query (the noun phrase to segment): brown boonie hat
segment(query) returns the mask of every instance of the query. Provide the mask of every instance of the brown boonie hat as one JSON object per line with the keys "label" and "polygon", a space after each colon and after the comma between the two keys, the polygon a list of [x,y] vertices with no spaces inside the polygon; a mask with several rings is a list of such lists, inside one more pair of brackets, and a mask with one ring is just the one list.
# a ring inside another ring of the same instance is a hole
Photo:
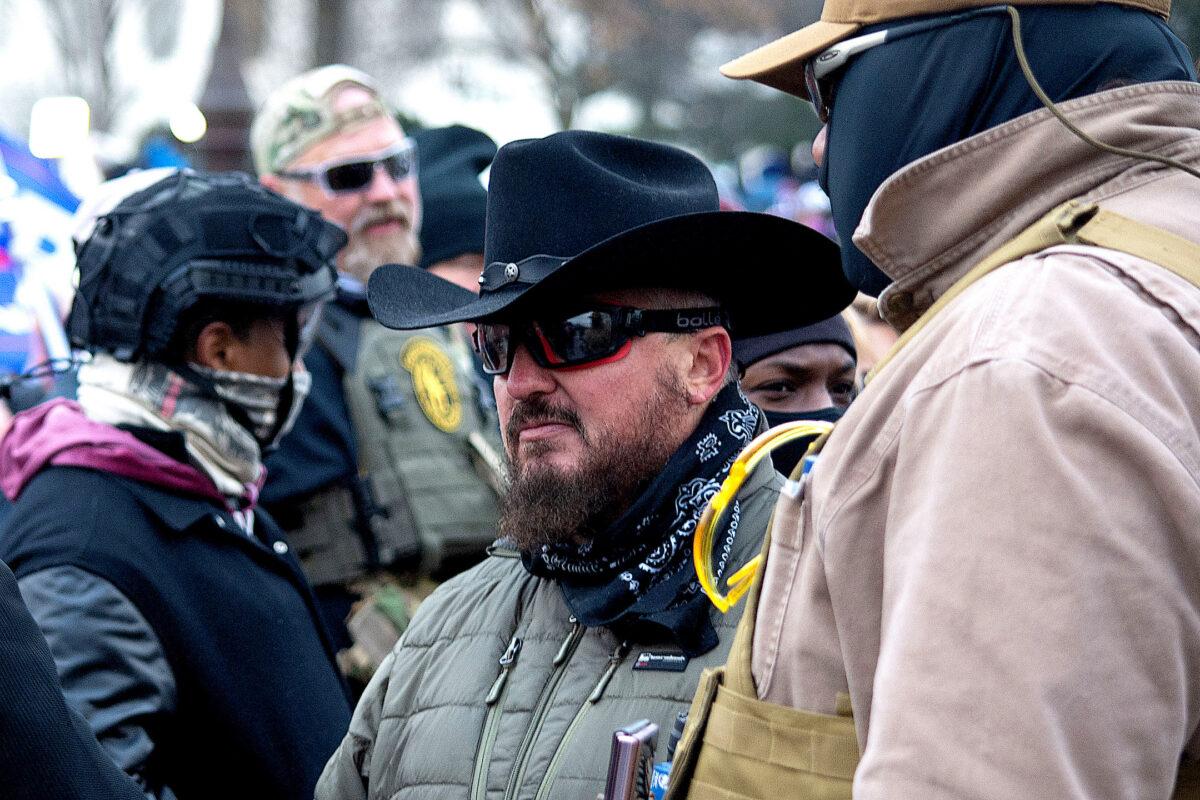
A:
{"label": "brown boonie hat", "polygon": [[[820,21],[775,40],[722,66],[721,71],[726,77],[752,80],[802,98],[808,98],[802,67],[806,61],[857,32],[862,27],[892,20],[917,16],[953,12],[999,5],[993,0],[852,0],[825,0]],[[1107,0],[1112,3],[1142,9],[1166,18],[1170,12],[1170,0]],[[1096,0],[1015,0],[1009,5],[1093,5]]]}
{"label": "brown boonie hat", "polygon": [[[335,64],[311,70],[291,79],[270,94],[252,123],[250,134],[251,151],[256,171],[261,175],[278,171],[286,167],[310,146],[330,136],[379,117],[392,115],[372,79],[363,72],[345,65]],[[340,111],[333,109],[334,90],[346,85],[357,86],[367,91],[372,98],[369,102]]]}

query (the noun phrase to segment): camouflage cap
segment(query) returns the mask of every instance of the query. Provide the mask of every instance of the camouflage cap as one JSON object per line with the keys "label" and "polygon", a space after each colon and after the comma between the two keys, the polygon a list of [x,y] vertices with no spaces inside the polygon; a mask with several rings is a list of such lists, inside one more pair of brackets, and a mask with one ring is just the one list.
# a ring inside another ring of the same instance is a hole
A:
{"label": "camouflage cap", "polygon": [[[271,93],[254,119],[250,133],[250,145],[256,171],[260,174],[275,172],[287,166],[310,146],[330,136],[379,117],[392,115],[372,79],[363,72],[345,65],[335,64],[314,69],[293,78]],[[367,103],[338,111],[333,108],[334,90],[348,84],[364,88],[373,98]]]}
{"label": "camouflage cap", "polygon": [[[862,27],[892,20],[925,15],[939,14],[997,5],[997,0],[825,0],[819,21],[771,42],[722,66],[720,71],[727,77],[752,80],[794,95],[808,99],[802,68],[805,62],[852,35]],[[1139,8],[1166,18],[1170,12],[1170,0],[1107,0],[1115,4]],[[1094,4],[1096,0],[1011,0],[1010,5]]]}

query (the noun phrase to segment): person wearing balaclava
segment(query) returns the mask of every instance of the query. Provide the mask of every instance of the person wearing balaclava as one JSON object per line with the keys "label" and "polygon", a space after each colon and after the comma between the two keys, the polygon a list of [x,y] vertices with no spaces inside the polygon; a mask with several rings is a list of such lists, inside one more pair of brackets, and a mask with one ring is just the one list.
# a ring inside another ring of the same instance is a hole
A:
{"label": "person wearing balaclava", "polygon": [[346,239],[339,228],[240,174],[159,170],[111,181],[81,207],[76,241],[79,284],[67,325],[73,346],[92,354],[79,370],[78,401],[58,398],[18,414],[0,444],[0,487],[13,506],[0,537],[0,552],[53,655],[67,704],[83,717],[110,758],[138,783],[147,796],[161,799],[236,796],[287,799],[312,796],[317,775],[351,719],[349,701],[331,642],[299,563],[277,524],[256,505],[265,474],[261,458],[291,426],[310,385],[299,361],[337,279],[332,260]]}
{"label": "person wearing balaclava", "polygon": [[[808,420],[837,422],[844,414],[856,395],[856,346],[847,322],[839,315],[811,325],[762,336],[734,339],[732,355],[742,370],[741,385],[746,396],[764,412],[768,425],[772,428],[794,421]],[[776,469],[786,476],[792,472],[816,436],[795,440],[773,450],[771,454]]]}
{"label": "person wearing balaclava", "polygon": [[722,70],[811,100],[825,125],[814,148],[841,240],[844,272],[860,290],[879,297],[882,317],[904,335],[831,434],[810,470],[777,505],[757,598],[711,703],[701,696],[691,715],[709,726],[677,755],[671,780],[693,781],[688,797],[1023,798],[1191,798],[1200,779],[1200,613],[1200,247],[1200,93],[1190,56],[1167,25],[1165,0],[977,7],[961,0],[825,1],[821,21],[737,59]]}

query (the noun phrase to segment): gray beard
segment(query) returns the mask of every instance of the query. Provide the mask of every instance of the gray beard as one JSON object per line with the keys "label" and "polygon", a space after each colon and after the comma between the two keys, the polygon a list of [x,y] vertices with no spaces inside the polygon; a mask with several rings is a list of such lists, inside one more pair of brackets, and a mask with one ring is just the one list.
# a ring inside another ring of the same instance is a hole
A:
{"label": "gray beard", "polygon": [[[633,436],[622,438],[606,432],[588,439],[574,416],[560,413],[555,418],[574,424],[584,441],[585,455],[578,467],[568,472],[540,464],[524,464],[510,452],[512,478],[508,490],[502,499],[499,523],[500,534],[519,550],[532,551],[549,544],[589,541],[607,529],[637,498],[661,471],[681,443],[664,437],[662,421],[687,410],[686,394],[678,379],[663,372],[658,377],[658,389],[648,403],[642,405]],[[515,413],[509,430],[519,415]],[[510,433],[507,441],[517,441]]]}
{"label": "gray beard", "polygon": [[416,232],[410,229],[402,234],[388,237],[381,240],[369,239],[363,234],[353,235],[340,255],[340,271],[349,275],[365,285],[375,269],[384,264],[393,263],[416,266],[420,257],[420,247]]}

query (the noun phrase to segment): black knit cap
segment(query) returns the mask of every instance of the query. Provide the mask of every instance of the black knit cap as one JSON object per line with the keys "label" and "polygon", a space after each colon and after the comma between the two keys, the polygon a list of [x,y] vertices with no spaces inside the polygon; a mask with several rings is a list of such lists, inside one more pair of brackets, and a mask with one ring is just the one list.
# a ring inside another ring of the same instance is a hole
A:
{"label": "black knit cap", "polygon": [[422,256],[419,266],[423,268],[469,253],[483,253],[487,192],[479,177],[491,163],[497,151],[497,144],[483,132],[461,125],[417,131],[411,135],[417,144],[420,163],[418,177],[423,207],[423,220],[420,233]]}
{"label": "black knit cap", "polygon": [[767,357],[801,345],[831,343],[842,347],[857,361],[856,347],[848,324],[839,314],[811,325],[795,328],[761,336],[737,339],[733,340],[733,357],[744,368]]}

